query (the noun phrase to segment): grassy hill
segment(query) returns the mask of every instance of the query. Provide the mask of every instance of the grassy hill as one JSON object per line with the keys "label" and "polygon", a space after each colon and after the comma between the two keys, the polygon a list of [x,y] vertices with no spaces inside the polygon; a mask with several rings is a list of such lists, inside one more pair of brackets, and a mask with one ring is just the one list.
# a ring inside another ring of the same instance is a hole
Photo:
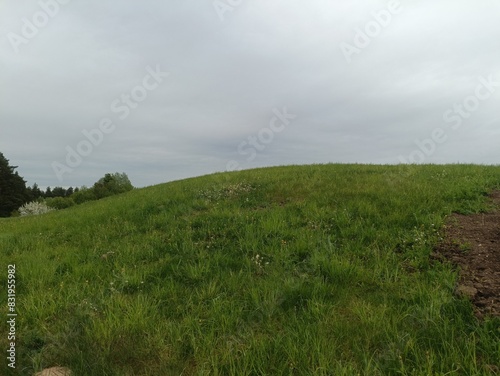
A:
{"label": "grassy hill", "polygon": [[[17,374],[31,375],[45,367],[60,365],[69,367],[77,375],[489,375],[500,362],[500,320],[491,318],[478,323],[469,302],[453,295],[457,275],[450,266],[430,261],[429,255],[438,240],[445,217],[454,211],[469,213],[487,209],[486,193],[500,187],[500,168],[468,165],[416,166],[315,165],[283,167],[217,174],[140,189],[122,195],[39,216],[0,220],[0,285],[7,286],[7,264],[16,264],[17,322]],[[0,348],[7,349],[7,300],[5,288],[0,295],[1,333]],[[0,367],[0,374],[9,374],[5,358]]]}

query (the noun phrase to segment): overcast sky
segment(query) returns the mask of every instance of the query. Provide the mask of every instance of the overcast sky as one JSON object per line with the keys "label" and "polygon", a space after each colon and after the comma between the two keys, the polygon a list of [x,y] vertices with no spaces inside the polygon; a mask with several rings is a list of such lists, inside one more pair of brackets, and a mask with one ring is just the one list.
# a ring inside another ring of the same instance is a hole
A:
{"label": "overcast sky", "polygon": [[496,0],[385,1],[309,0],[107,0],[92,2],[80,0],[45,0],[24,2],[0,1],[0,149],[30,185],[36,182],[42,187],[91,185],[107,172],[126,172],[135,186],[140,187],[213,172],[264,166],[337,162],[348,163],[468,163],[497,164],[500,160],[500,2]]}

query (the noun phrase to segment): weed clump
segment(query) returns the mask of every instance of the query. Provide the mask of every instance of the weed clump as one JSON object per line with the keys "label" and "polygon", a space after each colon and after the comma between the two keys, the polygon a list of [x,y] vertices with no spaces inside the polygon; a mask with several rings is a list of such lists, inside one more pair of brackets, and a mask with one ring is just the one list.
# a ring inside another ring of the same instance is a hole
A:
{"label": "weed clump", "polygon": [[249,183],[243,182],[239,182],[237,183],[231,184],[220,187],[213,187],[203,190],[199,191],[199,197],[208,201],[209,202],[215,202],[240,196],[241,195],[252,191],[256,188]]}

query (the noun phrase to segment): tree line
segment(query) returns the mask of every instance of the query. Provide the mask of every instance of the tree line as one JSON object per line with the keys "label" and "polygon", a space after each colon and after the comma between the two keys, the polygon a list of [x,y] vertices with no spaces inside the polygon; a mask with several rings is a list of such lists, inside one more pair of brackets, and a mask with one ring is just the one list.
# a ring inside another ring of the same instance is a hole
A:
{"label": "tree line", "polygon": [[28,196],[32,200],[36,200],[40,198],[44,198],[67,197],[71,196],[74,193],[79,191],[79,188],[77,186],[76,188],[70,187],[66,189],[62,187],[55,187],[52,189],[49,185],[45,191],[40,189],[36,183],[31,187],[26,187]]}
{"label": "tree line", "polygon": [[87,201],[96,200],[113,195],[130,191],[133,187],[128,177],[125,173],[107,173],[90,188],[85,186],[78,188],[48,187],[44,190],[41,190],[36,183],[31,186],[26,186],[26,181],[20,176],[16,170],[19,166],[11,166],[8,159],[0,151],[0,217],[6,217],[18,215],[18,209],[25,204],[32,202],[43,202],[50,207],[57,209],[64,209]]}

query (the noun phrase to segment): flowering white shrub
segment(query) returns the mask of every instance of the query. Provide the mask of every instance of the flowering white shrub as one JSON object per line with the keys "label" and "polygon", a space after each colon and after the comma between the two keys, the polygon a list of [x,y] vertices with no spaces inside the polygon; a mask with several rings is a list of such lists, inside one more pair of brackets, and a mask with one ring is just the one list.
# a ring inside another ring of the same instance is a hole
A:
{"label": "flowering white shrub", "polygon": [[19,212],[21,216],[36,215],[44,214],[53,211],[54,209],[44,204],[46,203],[33,201],[33,202],[28,203],[19,208]]}

